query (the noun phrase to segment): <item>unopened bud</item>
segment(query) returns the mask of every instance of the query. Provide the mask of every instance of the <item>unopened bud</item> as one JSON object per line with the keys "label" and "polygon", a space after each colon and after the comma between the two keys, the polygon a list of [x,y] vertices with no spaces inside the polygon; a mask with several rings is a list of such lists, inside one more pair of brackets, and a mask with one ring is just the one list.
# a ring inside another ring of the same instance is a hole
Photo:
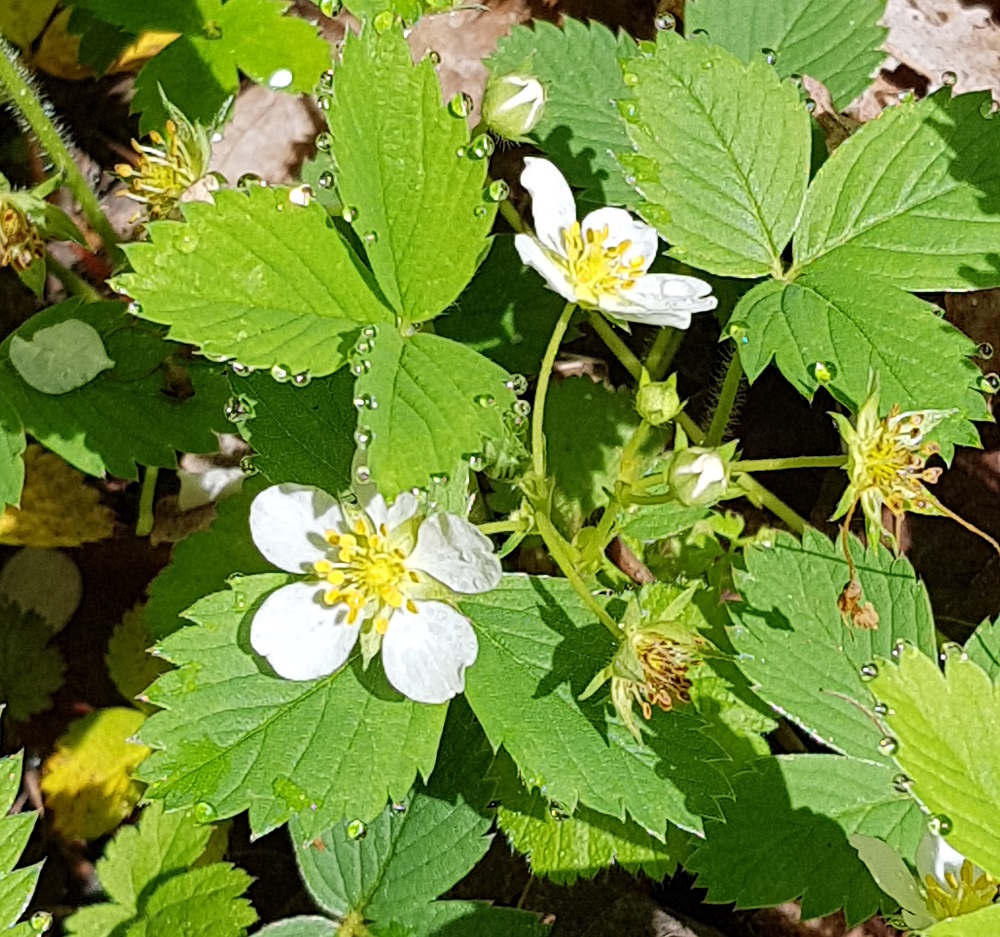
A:
{"label": "unopened bud", "polygon": [[729,460],[721,450],[692,447],[673,453],[668,476],[668,482],[672,493],[677,500],[688,506],[699,506],[715,504],[723,497],[728,487],[729,471]]}
{"label": "unopened bud", "polygon": [[636,399],[636,410],[642,418],[653,425],[658,426],[672,421],[681,411],[683,406],[676,388],[676,371],[665,382],[650,382],[644,371]]}
{"label": "unopened bud", "polygon": [[502,77],[492,78],[487,86],[482,105],[482,116],[489,130],[501,137],[513,141],[523,142],[540,121],[546,101],[546,94],[543,84],[533,77],[510,74]]}

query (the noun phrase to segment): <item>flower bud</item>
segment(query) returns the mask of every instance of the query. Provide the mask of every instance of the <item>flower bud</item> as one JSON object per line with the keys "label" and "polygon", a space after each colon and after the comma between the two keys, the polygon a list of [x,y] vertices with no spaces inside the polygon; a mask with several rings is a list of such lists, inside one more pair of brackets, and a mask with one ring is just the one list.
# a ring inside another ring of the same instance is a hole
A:
{"label": "flower bud", "polygon": [[510,74],[502,77],[492,78],[487,86],[482,105],[482,117],[488,129],[499,136],[512,141],[523,142],[540,121],[546,100],[545,87],[533,77]]}
{"label": "flower bud", "polygon": [[671,492],[678,501],[688,506],[699,506],[715,504],[724,496],[728,486],[729,474],[729,459],[722,450],[692,447],[675,452],[672,457],[668,475],[668,482]]}
{"label": "flower bud", "polygon": [[683,406],[676,389],[676,371],[665,382],[651,382],[644,371],[636,397],[636,410],[643,419],[655,426],[662,425],[671,421],[681,412]]}

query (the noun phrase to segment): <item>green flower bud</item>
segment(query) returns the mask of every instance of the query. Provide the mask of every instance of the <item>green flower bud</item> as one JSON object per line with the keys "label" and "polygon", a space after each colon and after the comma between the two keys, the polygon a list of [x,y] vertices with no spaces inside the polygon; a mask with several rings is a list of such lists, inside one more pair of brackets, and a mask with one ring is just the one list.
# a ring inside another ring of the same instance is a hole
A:
{"label": "green flower bud", "polygon": [[678,501],[688,506],[699,506],[715,504],[725,495],[729,482],[731,454],[721,449],[709,449],[698,447],[691,447],[676,452],[672,455],[668,475],[668,482],[671,492]]}
{"label": "green flower bud", "polygon": [[501,137],[513,141],[524,142],[541,118],[546,100],[546,94],[543,84],[533,77],[510,74],[502,77],[491,78],[487,86],[482,105],[482,116],[489,130]]}
{"label": "green flower bud", "polygon": [[636,409],[643,419],[655,426],[663,425],[673,420],[682,410],[683,406],[676,389],[676,372],[663,382],[651,382],[644,371],[636,399]]}

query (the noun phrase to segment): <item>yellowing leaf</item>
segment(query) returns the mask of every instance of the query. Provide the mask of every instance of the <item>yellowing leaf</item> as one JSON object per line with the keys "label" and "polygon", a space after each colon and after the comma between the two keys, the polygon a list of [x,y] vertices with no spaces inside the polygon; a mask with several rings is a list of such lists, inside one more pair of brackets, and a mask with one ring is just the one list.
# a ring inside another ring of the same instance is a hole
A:
{"label": "yellowing leaf", "polygon": [[46,760],[41,785],[47,810],[52,813],[54,830],[66,839],[94,839],[110,832],[132,813],[145,787],[132,778],[133,771],[151,752],[147,747],[127,741],[137,733],[145,718],[142,713],[126,707],[114,707],[95,711],[74,722],[56,744],[56,751]]}
{"label": "yellowing leaf", "polygon": [[20,509],[9,505],[0,517],[0,544],[19,546],[54,547],[72,547],[109,538],[114,530],[114,516],[112,511],[99,503],[100,495],[96,490],[84,484],[83,476],[57,456],[36,445],[30,445],[25,452],[25,480]]}
{"label": "yellowing leaf", "polygon": [[146,650],[152,643],[146,624],[143,604],[138,604],[125,614],[122,620],[115,628],[110,639],[105,659],[110,677],[123,696],[148,715],[157,708],[136,699],[159,675],[170,668],[166,662],[149,654]]}

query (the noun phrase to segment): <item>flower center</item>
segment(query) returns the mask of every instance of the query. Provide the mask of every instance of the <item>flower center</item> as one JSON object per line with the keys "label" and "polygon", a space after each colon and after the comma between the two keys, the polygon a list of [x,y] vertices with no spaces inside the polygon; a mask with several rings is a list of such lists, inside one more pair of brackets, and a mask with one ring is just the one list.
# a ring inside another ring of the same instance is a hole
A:
{"label": "flower center", "polygon": [[633,695],[647,720],[651,717],[654,704],[665,711],[670,711],[676,703],[689,703],[691,682],[688,676],[689,667],[693,661],[688,651],[679,643],[668,638],[653,638],[645,636],[636,641],[636,652],[646,680],[642,683],[633,684]]}
{"label": "flower center", "polygon": [[965,859],[957,877],[953,871],[946,872],[943,884],[928,873],[925,880],[928,909],[930,913],[939,919],[967,914],[992,904],[997,896],[999,882],[984,871],[977,878],[971,860]]}
{"label": "flower center", "polygon": [[0,266],[10,266],[14,269],[20,271],[26,270],[34,260],[44,255],[45,251],[44,242],[35,228],[21,210],[12,204],[0,202]]}
{"label": "flower center", "polygon": [[415,611],[412,601],[405,596],[412,584],[419,582],[419,576],[405,567],[405,552],[388,544],[385,525],[377,530],[367,519],[357,519],[351,532],[326,531],[325,538],[330,547],[328,558],[314,562],[314,570],[331,587],[322,593],[324,602],[331,606],[343,604],[349,608],[347,622],[352,625],[359,619],[374,617],[376,630],[384,634],[391,613],[406,604],[410,611]]}
{"label": "flower center", "polygon": [[576,289],[580,302],[596,305],[601,297],[613,296],[621,291],[632,289],[644,271],[645,259],[638,256],[626,262],[625,255],[631,247],[631,241],[625,240],[614,246],[606,246],[610,228],[582,230],[579,220],[569,228],[563,231],[567,272]]}
{"label": "flower center", "polygon": [[897,511],[905,508],[907,502],[925,501],[925,493],[920,482],[937,482],[941,472],[940,468],[925,468],[927,458],[940,450],[936,443],[920,444],[922,437],[920,414],[913,414],[908,417],[905,425],[895,426],[893,414],[880,425],[864,451],[864,466],[867,477],[867,486],[879,489],[890,509]]}
{"label": "flower center", "polygon": [[129,187],[121,193],[127,195],[135,201],[149,205],[151,218],[165,217],[174,207],[177,201],[200,177],[202,168],[197,155],[188,148],[178,133],[178,129],[173,121],[168,120],[166,124],[167,140],[155,130],[149,134],[152,145],[142,145],[133,140],[132,144],[139,156],[135,169],[127,164],[116,165],[116,171]]}

